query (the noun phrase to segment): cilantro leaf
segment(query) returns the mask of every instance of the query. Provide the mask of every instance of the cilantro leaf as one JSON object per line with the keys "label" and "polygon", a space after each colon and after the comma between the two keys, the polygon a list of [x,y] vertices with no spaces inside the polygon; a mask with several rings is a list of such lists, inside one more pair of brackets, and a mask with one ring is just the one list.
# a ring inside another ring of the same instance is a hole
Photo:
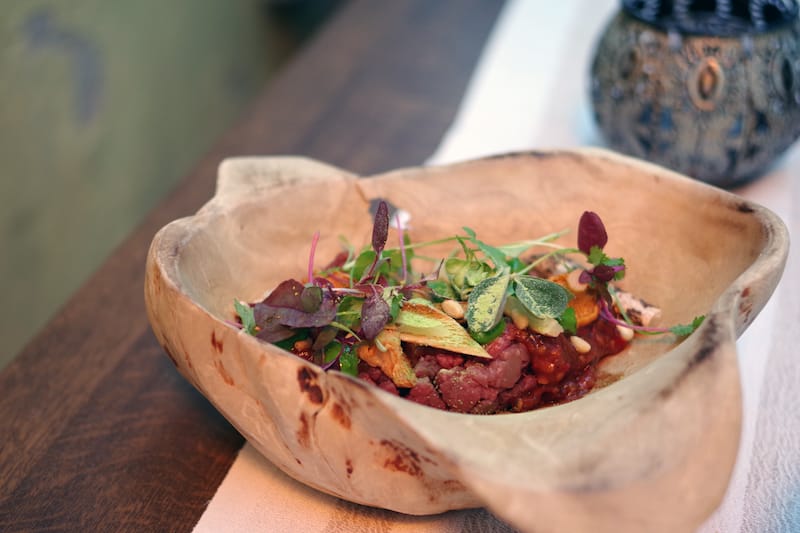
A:
{"label": "cilantro leaf", "polygon": [[702,315],[694,318],[690,324],[680,324],[670,327],[669,331],[675,335],[680,337],[684,337],[689,335],[695,331],[703,322],[706,316]]}
{"label": "cilantro leaf", "polygon": [[250,335],[256,335],[256,325],[253,308],[250,306],[234,299],[234,308],[242,324],[243,329]]}
{"label": "cilantro leaf", "polygon": [[358,369],[359,359],[353,349],[350,345],[344,345],[339,357],[340,370],[344,373],[353,376],[358,376]]}
{"label": "cilantro leaf", "polygon": [[588,261],[593,265],[597,266],[603,264],[608,258],[601,248],[597,246],[592,246],[589,251],[587,257]]}

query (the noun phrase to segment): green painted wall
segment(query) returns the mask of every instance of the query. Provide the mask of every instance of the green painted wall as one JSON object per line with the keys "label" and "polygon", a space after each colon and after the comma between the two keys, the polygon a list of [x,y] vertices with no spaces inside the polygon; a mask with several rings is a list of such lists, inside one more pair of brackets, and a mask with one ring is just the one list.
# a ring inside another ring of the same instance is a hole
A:
{"label": "green painted wall", "polygon": [[245,0],[4,0],[0,6],[0,279],[0,367],[7,363],[158,201],[237,116],[292,47],[280,33],[280,25],[267,17],[267,2]]}

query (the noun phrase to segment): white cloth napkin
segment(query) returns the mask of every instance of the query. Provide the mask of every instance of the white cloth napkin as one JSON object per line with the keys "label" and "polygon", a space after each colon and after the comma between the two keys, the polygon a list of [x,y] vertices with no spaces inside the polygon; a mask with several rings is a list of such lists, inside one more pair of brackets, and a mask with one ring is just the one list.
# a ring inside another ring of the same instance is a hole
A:
{"label": "white cloth napkin", "polygon": [[[618,6],[618,0],[544,2],[529,0],[512,0],[506,5],[483,52],[456,119],[429,163],[440,164],[507,151],[602,144],[588,110],[588,70],[593,49],[602,29]],[[744,423],[739,459],[724,503],[701,529],[700,533],[800,532],[800,404],[794,395],[800,380],[800,362],[794,333],[800,322],[800,256],[792,251],[784,278],[769,304],[738,342],[743,383]],[[278,532],[319,531],[332,532],[477,531],[492,533],[513,530],[483,510],[461,511],[430,517],[412,517],[351,504],[309,489],[279,472],[250,446],[245,445],[195,528],[195,532]],[[800,173],[800,148],[792,149],[768,175],[736,192],[773,210],[787,223],[793,236],[800,236],[800,183],[791,176]]]}

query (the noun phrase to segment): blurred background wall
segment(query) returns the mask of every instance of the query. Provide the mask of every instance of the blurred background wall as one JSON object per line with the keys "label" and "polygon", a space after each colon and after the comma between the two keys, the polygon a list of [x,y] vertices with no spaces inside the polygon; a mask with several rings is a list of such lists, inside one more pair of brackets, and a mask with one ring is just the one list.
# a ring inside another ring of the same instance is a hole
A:
{"label": "blurred background wall", "polygon": [[341,3],[333,0],[3,0],[0,4],[0,295],[0,369],[12,358],[144,216],[243,111],[265,82]]}

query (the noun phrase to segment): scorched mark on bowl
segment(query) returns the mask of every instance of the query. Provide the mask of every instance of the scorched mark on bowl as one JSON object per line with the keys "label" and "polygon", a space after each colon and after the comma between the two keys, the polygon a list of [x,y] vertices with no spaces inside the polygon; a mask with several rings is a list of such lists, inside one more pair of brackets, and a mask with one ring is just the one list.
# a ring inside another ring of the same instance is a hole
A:
{"label": "scorched mark on bowl", "polygon": [[337,402],[333,403],[333,404],[331,413],[334,419],[343,427],[348,430],[350,429],[351,425],[351,420],[346,408]]}
{"label": "scorched mark on bowl", "polygon": [[421,465],[422,460],[435,466],[435,461],[423,456],[422,458],[418,453],[404,445],[392,440],[381,440],[379,444],[389,451],[389,455],[384,462],[384,467],[390,470],[404,472],[414,477],[425,477]]}
{"label": "scorched mark on bowl", "polygon": [[300,423],[300,427],[297,432],[296,435],[298,443],[305,448],[310,448],[310,433],[309,422],[307,418],[306,413],[301,413],[299,419]]}
{"label": "scorched mark on bowl", "polygon": [[215,360],[214,365],[217,371],[222,378],[225,383],[230,386],[234,386],[235,383],[232,377],[225,368],[221,360]]}
{"label": "scorched mark on bowl", "polygon": [[746,287],[741,293],[740,297],[739,306],[738,306],[740,315],[744,318],[744,322],[748,325],[751,321],[754,308],[753,303],[749,297],[750,295],[750,288]]}
{"label": "scorched mark on bowl", "polygon": [[305,367],[299,369],[297,378],[301,392],[305,392],[307,394],[310,401],[315,404],[321,404],[323,401],[323,394],[322,390],[317,383],[316,376],[312,371]]}
{"label": "scorched mark on bowl", "polygon": [[223,351],[223,343],[221,339],[217,339],[215,332],[216,331],[212,331],[211,336],[211,343],[214,348],[218,353],[222,353]]}

